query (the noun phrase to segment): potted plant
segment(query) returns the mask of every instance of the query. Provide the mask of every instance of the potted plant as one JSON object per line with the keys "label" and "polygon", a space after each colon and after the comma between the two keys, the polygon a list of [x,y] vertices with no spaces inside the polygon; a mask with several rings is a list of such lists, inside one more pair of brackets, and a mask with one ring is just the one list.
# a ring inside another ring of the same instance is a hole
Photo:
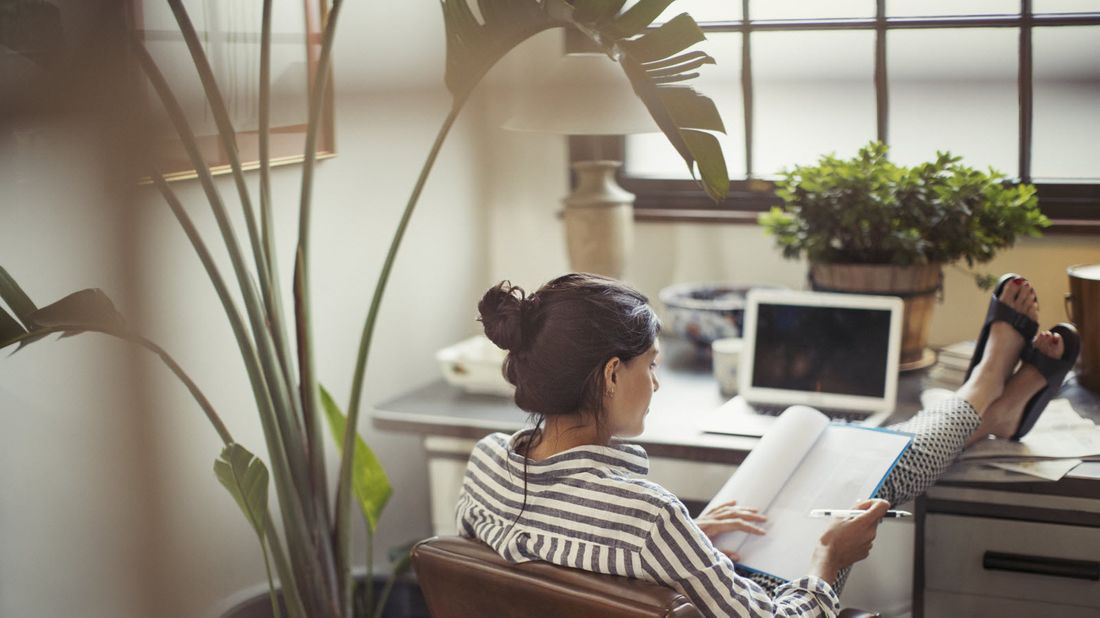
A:
{"label": "potted plant", "polygon": [[[992,169],[985,173],[960,163],[961,158],[940,151],[934,160],[909,167],[890,162],[886,145],[872,141],[849,160],[824,155],[816,165],[796,166],[781,173],[776,193],[785,203],[758,217],[765,233],[772,235],[785,258],[798,258],[804,254],[810,263],[809,279],[814,289],[824,291],[896,295],[906,300],[901,367],[908,370],[928,365],[934,357],[925,351],[932,306],[942,286],[942,267],[964,260],[968,268],[989,261],[1000,249],[1012,246],[1019,234],[1038,236],[1050,222],[1039,210],[1034,186],[1008,183],[1004,175]],[[979,285],[987,289],[993,280],[989,275],[975,275]]]}
{"label": "potted plant", "polygon": [[[380,304],[402,238],[444,140],[472,91],[493,65],[519,43],[548,28],[570,28],[581,32],[623,69],[634,90],[689,167],[698,169],[704,189],[717,200],[728,191],[728,178],[718,141],[709,133],[723,127],[713,102],[686,85],[701,65],[715,62],[704,52],[687,50],[705,37],[694,21],[684,13],[655,28],[649,27],[672,0],[642,0],[623,11],[624,0],[478,0],[479,15],[474,15],[467,0],[441,0],[447,43],[445,82],[453,100],[404,209],[376,283],[361,336],[346,414],[321,386],[314,357],[313,307],[310,289],[310,244],[311,194],[322,93],[326,90],[332,44],[343,0],[334,0],[324,25],[316,77],[310,85],[310,115],[305,146],[296,248],[292,261],[293,312],[282,306],[280,267],[275,255],[269,166],[271,0],[263,0],[259,77],[259,218],[237,153],[236,132],[194,26],[180,0],[167,0],[193,59],[229,162],[245,225],[247,244],[240,242],[224,200],[171,87],[141,43],[134,40],[132,50],[186,148],[231,263],[232,272],[224,275],[185,206],[154,165],[140,172],[149,176],[180,224],[209,277],[232,328],[234,342],[246,367],[271,467],[234,439],[212,402],[167,351],[132,328],[100,289],[85,289],[41,307],[26,294],[13,275],[0,268],[0,349],[31,344],[53,334],[101,333],[128,341],[151,351],[183,382],[225,445],[213,464],[217,479],[229,491],[257,536],[268,572],[270,612],[273,616],[342,618],[380,614],[385,599],[373,600],[369,584],[364,602],[356,601],[351,573],[351,504],[356,502],[363,515],[369,544],[391,491],[384,469],[357,431],[366,368]],[[331,494],[322,443],[325,424],[341,449],[338,480]],[[269,483],[284,525],[276,527],[269,506]]]}

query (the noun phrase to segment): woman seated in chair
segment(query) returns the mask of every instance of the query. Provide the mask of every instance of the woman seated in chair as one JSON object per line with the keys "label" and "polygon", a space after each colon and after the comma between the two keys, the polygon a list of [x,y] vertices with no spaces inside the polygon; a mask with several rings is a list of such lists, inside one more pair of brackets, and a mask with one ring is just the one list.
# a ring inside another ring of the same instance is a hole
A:
{"label": "woman seated in chair", "polygon": [[[645,579],[680,590],[707,616],[833,616],[840,608],[836,592],[849,566],[866,557],[888,504],[908,501],[929,487],[967,445],[991,435],[1016,438],[1033,423],[1054,384],[1038,355],[1056,363],[1062,360],[1064,341],[1058,334],[1034,332],[1039,307],[1032,287],[1021,277],[1005,277],[999,286],[981,335],[972,373],[956,395],[894,428],[914,434],[914,441],[874,499],[854,505],[866,513],[831,524],[811,552],[812,568],[803,578],[788,582],[736,570],[735,557],[722,554],[711,542],[718,534],[737,530],[763,535],[764,516],[745,505],[725,504],[693,520],[683,504],[665,488],[644,479],[649,465],[644,449],[616,440],[641,434],[653,392],[659,388],[656,370],[660,361],[659,320],[643,295],[618,281],[588,274],[569,274],[551,281],[530,296],[505,282],[487,291],[478,307],[487,337],[508,352],[503,372],[515,388],[515,404],[535,417],[535,426],[512,435],[492,434],[479,442],[470,457],[456,513],[461,534],[482,540],[510,562],[538,560],[594,572]],[[1021,352],[1033,348],[1037,351],[1015,371]]]}

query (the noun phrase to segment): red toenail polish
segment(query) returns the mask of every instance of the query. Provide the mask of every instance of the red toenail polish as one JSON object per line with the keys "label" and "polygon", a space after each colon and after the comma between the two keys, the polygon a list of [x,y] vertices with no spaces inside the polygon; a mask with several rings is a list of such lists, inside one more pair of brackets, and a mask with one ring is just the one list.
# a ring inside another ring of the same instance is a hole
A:
{"label": "red toenail polish", "polygon": [[1015,285],[1020,285],[1022,281],[1021,279],[1017,278],[1018,279],[1013,279],[1012,282]]}

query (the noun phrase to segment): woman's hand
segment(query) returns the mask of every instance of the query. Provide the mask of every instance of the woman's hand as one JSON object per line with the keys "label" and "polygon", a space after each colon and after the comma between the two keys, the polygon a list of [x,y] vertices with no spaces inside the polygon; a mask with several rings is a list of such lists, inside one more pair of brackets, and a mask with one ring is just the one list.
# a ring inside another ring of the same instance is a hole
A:
{"label": "woman's hand", "polygon": [[877,526],[887,511],[890,503],[880,499],[870,499],[856,504],[853,508],[863,510],[862,514],[835,522],[829,526],[821,537],[813,556],[812,574],[834,584],[840,571],[863,559],[868,556],[877,533]]}
{"label": "woman's hand", "polygon": [[[700,529],[713,541],[721,534],[729,532],[746,532],[752,534],[762,535],[766,533],[765,529],[755,524],[765,522],[767,517],[757,512],[755,508],[737,506],[736,501],[730,501],[719,505],[703,514],[695,520]],[[733,552],[718,549],[736,562],[740,559],[739,555]]]}

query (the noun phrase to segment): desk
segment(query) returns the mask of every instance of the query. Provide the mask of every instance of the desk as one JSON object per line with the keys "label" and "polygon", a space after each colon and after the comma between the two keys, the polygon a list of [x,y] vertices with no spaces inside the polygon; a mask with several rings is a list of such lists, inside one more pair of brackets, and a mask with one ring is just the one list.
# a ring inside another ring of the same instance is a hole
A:
{"label": "desk", "polygon": [[[1053,483],[940,483],[917,503],[917,522],[884,524],[871,558],[857,566],[845,590],[846,603],[878,608],[886,615],[905,614],[911,607],[918,617],[925,608],[925,596],[930,597],[927,616],[980,615],[948,611],[959,604],[985,601],[973,589],[941,591],[960,582],[940,576],[945,573],[964,575],[941,567],[940,563],[953,564],[955,553],[940,550],[961,524],[984,526],[988,519],[1019,522],[1022,534],[1042,533],[1045,526],[1068,526],[1070,533],[1084,529],[1100,531],[1100,479],[1068,477]],[[696,429],[699,416],[724,403],[707,364],[696,357],[690,347],[663,341],[665,361],[659,370],[660,389],[655,393],[645,433],[630,442],[642,445],[651,457],[650,479],[675,492],[693,511],[708,501],[758,441],[754,438],[705,434]],[[454,506],[468,455],[475,441],[496,430],[511,433],[527,425],[527,416],[506,398],[469,394],[439,381],[377,406],[371,413],[374,428],[423,434],[429,469],[434,533],[454,534]],[[886,424],[907,420],[919,409],[918,399],[926,378],[922,372],[906,374],[899,380],[898,409]],[[1100,422],[1100,398],[1071,383],[1063,391],[1081,413]],[[1043,586],[1055,577],[1001,573],[1010,588],[1026,585],[1037,591],[1052,590],[1043,600],[1065,591],[1057,585]],[[1039,586],[1014,584],[1017,579],[1040,578]],[[1100,587],[1084,593],[1096,596],[1096,607],[1100,607]],[[1092,556],[1100,558],[1100,533]],[[912,554],[914,561],[898,561],[896,556]],[[1009,607],[996,616],[1015,616]],[[925,544],[933,545],[934,551],[925,552]]]}

